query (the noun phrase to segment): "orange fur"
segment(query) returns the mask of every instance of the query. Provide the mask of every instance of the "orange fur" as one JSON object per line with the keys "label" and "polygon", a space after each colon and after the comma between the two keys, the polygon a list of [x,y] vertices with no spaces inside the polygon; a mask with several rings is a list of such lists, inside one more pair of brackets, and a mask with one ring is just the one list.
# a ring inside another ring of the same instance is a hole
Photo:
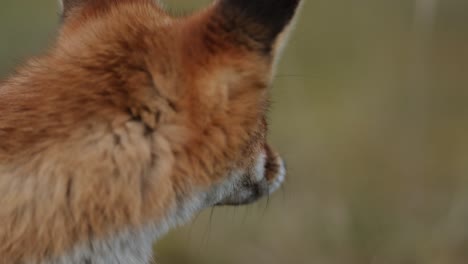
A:
{"label": "orange fur", "polygon": [[103,238],[127,227],[137,228],[166,217],[171,210],[176,210],[180,200],[223,180],[227,172],[235,168],[252,166],[255,154],[267,147],[269,153],[268,180],[274,179],[276,154],[265,143],[266,125],[265,114],[268,103],[268,87],[271,77],[273,58],[259,54],[255,43],[239,45],[232,41],[235,37],[214,28],[207,30],[207,26],[217,17],[215,5],[187,18],[172,18],[150,0],[138,0],[110,1],[100,0],[73,11],[66,16],[57,41],[47,54],[31,60],[0,86],[0,257],[6,263],[20,263],[26,259],[37,260],[61,255],[78,243],[92,239]]}

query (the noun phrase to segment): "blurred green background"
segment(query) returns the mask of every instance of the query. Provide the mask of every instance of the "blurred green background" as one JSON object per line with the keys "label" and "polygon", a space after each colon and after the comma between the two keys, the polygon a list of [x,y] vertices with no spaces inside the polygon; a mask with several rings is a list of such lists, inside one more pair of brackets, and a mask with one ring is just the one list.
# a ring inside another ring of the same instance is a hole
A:
{"label": "blurred green background", "polygon": [[[169,234],[156,247],[156,261],[163,264],[202,263],[244,264],[258,263],[281,264],[287,263],[308,264],[374,264],[398,263],[445,264],[468,263],[468,0],[307,0],[295,31],[285,52],[273,86],[274,102],[270,118],[272,143],[276,145],[288,162],[289,176],[285,189],[266,202],[243,208],[219,208],[203,213],[187,226]],[[58,12],[55,0],[2,0],[0,7],[0,76],[4,77],[26,58],[45,49],[53,38],[58,26]],[[177,13],[184,13],[205,5],[211,1],[166,1],[166,5]]]}

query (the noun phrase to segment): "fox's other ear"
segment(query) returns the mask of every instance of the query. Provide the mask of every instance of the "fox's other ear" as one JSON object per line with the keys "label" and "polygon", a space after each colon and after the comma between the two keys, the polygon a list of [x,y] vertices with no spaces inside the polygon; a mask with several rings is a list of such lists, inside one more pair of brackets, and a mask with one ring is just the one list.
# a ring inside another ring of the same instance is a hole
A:
{"label": "fox's other ear", "polygon": [[[83,8],[87,6],[89,7],[93,7],[95,10],[104,8],[108,6],[113,4],[117,4],[120,2],[124,2],[124,0],[59,0],[59,2],[61,6],[61,12],[62,18],[65,18],[70,15],[72,11],[79,8]],[[129,1],[137,1],[135,0],[126,0]]]}
{"label": "fox's other ear", "polygon": [[225,26],[227,30],[238,31],[258,43],[269,51],[275,43],[279,35],[284,32],[293,19],[300,4],[301,0],[220,0],[218,6],[225,22]]}
{"label": "fox's other ear", "polygon": [[61,13],[62,17],[66,17],[70,11],[74,8],[87,1],[88,0],[59,0],[59,2],[61,9]]}

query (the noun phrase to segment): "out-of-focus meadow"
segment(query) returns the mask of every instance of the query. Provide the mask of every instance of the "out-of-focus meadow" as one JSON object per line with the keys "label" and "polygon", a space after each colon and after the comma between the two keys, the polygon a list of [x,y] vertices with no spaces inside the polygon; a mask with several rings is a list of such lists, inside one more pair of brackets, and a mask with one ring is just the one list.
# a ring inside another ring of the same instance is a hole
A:
{"label": "out-of-focus meadow", "polygon": [[[274,101],[270,117],[272,143],[278,147],[289,165],[289,178],[284,190],[274,195],[270,200],[246,208],[219,208],[202,214],[190,224],[166,236],[156,247],[156,260],[160,263],[174,264],[245,263],[347,264],[354,263],[461,264],[468,263],[468,0],[307,0],[295,31],[281,61],[272,89]],[[59,19],[55,0],[1,0],[0,9],[0,76],[4,77],[25,58],[44,50],[54,37]],[[165,0],[166,4],[176,13],[185,13],[211,1],[175,1]]]}

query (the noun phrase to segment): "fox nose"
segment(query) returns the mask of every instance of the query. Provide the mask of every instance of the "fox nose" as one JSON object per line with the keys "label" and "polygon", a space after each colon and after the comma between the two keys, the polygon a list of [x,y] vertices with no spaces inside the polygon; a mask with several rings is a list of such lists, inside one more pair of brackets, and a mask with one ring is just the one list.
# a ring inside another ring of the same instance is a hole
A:
{"label": "fox nose", "polygon": [[234,188],[230,191],[228,196],[227,196],[215,205],[222,206],[228,205],[235,206],[250,204],[266,196],[268,196],[278,190],[285,180],[286,176],[286,171],[284,162],[277,152],[273,151],[269,146],[265,146],[264,151],[260,153],[254,164],[242,178],[240,179],[241,181],[234,184]]}
{"label": "fox nose", "polygon": [[278,190],[284,182],[286,178],[286,167],[284,161],[279,154],[274,151],[270,146],[266,146],[265,150],[266,150],[265,176],[268,186],[268,194],[271,194]]}

